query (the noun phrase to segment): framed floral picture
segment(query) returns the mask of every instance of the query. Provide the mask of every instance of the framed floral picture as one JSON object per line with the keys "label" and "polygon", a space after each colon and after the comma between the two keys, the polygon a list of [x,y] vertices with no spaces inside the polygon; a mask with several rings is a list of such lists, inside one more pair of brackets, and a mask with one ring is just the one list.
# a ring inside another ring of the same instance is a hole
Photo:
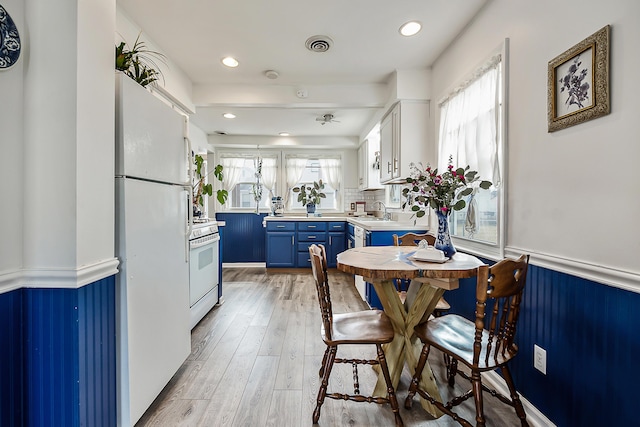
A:
{"label": "framed floral picture", "polygon": [[610,26],[607,25],[595,33],[555,58],[548,63],[548,132],[553,132],[609,114],[610,110],[609,89],[609,46]]}

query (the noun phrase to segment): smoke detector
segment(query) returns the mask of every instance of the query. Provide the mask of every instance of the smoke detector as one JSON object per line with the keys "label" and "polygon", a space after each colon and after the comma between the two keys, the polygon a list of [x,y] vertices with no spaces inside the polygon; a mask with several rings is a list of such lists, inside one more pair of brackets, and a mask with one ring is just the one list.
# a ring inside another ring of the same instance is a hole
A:
{"label": "smoke detector", "polygon": [[305,45],[307,49],[313,52],[325,52],[329,50],[333,43],[332,39],[327,36],[321,35],[317,35],[310,37],[306,40]]}
{"label": "smoke detector", "polygon": [[276,79],[279,77],[279,73],[277,71],[273,70],[266,70],[264,73],[265,76],[270,79]]}

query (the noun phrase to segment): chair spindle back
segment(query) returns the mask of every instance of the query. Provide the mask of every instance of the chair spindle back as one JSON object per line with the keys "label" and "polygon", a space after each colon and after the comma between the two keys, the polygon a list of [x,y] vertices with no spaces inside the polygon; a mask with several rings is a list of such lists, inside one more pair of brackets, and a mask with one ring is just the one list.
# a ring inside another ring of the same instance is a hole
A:
{"label": "chair spindle back", "polygon": [[485,265],[478,268],[476,304],[476,312],[474,350],[474,363],[476,366],[483,356],[487,362],[490,358],[499,361],[518,352],[514,340],[522,296],[525,285],[529,259],[529,255],[523,255],[516,260],[506,259],[502,260],[491,267]]}
{"label": "chair spindle back", "polygon": [[326,253],[324,245],[316,245],[314,244],[309,247],[309,251],[311,260],[312,271],[315,281],[321,314],[323,325],[327,338],[331,339],[332,322],[333,318],[332,307],[328,279]]}

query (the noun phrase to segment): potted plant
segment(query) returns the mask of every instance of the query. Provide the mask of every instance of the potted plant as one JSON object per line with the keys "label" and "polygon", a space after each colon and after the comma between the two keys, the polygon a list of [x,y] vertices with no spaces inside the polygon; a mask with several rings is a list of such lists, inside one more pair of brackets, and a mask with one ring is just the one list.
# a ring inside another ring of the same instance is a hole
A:
{"label": "potted plant", "polygon": [[124,72],[124,73],[145,88],[148,84],[156,82],[159,77],[163,77],[159,67],[155,61],[157,60],[166,64],[166,57],[161,53],[147,49],[145,43],[140,40],[140,34],[139,34],[132,48],[128,50],[124,41],[115,47],[115,69]]}
{"label": "potted plant", "polygon": [[322,198],[326,198],[326,195],[321,191],[325,188],[322,179],[317,182],[313,181],[313,185],[309,185],[307,186],[303,185],[295,187],[292,189],[294,193],[298,193],[297,201],[303,203],[301,204],[307,208],[307,213],[315,213],[316,205],[320,204]]}
{"label": "potted plant", "polygon": [[[201,155],[197,154],[194,156],[195,170],[195,182],[193,186],[194,197],[193,198],[193,214],[198,217],[202,215],[204,204],[204,196],[212,196],[213,192],[213,187],[211,183],[205,184],[205,179],[208,174],[205,174],[204,167],[204,159]],[[224,189],[221,189],[216,191],[216,198],[221,205],[224,205],[228,197],[228,191]],[[223,166],[219,164],[212,171],[215,177],[221,182],[223,181]]]}

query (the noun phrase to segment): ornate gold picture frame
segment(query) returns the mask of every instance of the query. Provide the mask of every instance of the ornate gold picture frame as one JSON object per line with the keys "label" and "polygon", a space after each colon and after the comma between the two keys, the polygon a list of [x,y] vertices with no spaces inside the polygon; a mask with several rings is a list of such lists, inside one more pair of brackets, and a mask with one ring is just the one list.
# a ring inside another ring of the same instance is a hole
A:
{"label": "ornate gold picture frame", "polygon": [[609,24],[555,58],[548,63],[548,132],[553,132],[609,114],[610,110],[609,89],[609,50],[610,26]]}

